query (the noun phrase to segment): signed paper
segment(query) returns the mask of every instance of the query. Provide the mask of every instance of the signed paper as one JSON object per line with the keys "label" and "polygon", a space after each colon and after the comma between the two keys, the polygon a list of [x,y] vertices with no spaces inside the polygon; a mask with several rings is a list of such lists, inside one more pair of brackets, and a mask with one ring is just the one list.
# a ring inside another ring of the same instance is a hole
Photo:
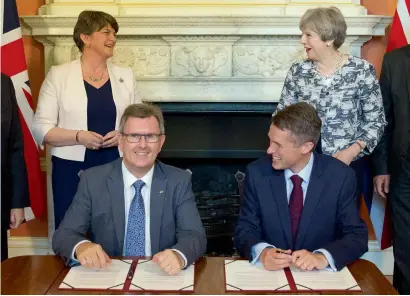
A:
{"label": "signed paper", "polygon": [[189,266],[188,268],[179,272],[178,274],[171,276],[161,270],[159,266],[155,263],[150,260],[139,260],[130,287],[130,291],[137,290],[162,291],[194,291],[194,265]]}
{"label": "signed paper", "polygon": [[351,290],[356,291],[361,289],[347,267],[344,267],[341,271],[335,272],[323,270],[301,271],[296,268],[291,268],[292,275],[298,290]]}
{"label": "signed paper", "polygon": [[129,272],[132,260],[117,260],[113,259],[112,262],[107,269],[94,269],[81,266],[72,267],[59,287],[61,289],[82,289],[86,290],[101,289],[110,289],[119,290],[123,289],[124,283]]}
{"label": "signed paper", "polygon": [[278,291],[276,290],[290,291],[290,288],[284,270],[274,271],[269,271],[251,264],[245,260],[225,260],[226,291],[231,291]]}

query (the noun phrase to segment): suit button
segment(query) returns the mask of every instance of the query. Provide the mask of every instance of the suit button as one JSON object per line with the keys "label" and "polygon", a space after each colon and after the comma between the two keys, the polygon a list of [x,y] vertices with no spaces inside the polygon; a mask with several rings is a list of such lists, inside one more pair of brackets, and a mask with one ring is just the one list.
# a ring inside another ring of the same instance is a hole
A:
{"label": "suit button", "polygon": [[404,158],[405,156],[405,154],[403,153],[401,153],[401,158]]}

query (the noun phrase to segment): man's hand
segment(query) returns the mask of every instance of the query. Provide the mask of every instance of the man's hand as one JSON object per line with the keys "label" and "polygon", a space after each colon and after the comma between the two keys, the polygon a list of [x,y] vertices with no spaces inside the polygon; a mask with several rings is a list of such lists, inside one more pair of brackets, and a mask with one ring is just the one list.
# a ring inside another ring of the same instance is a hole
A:
{"label": "man's hand", "polygon": [[387,194],[389,193],[390,179],[390,175],[378,175],[373,178],[374,187],[377,193],[384,198],[387,198]]}
{"label": "man's hand", "polygon": [[311,271],[315,268],[319,270],[321,270],[325,268],[329,265],[328,261],[325,256],[321,253],[314,254],[306,250],[297,250],[299,251],[294,251],[292,254],[292,262],[294,265],[302,270],[307,270]]}
{"label": "man's hand", "polygon": [[291,250],[284,250],[273,248],[265,248],[261,253],[259,258],[263,265],[266,270],[279,270],[290,266],[292,259]]}
{"label": "man's hand", "polygon": [[[10,214],[10,228],[14,229],[18,228],[25,218],[24,213],[24,209],[22,208],[14,208],[16,209],[11,209]],[[6,186],[5,184],[4,186]]]}
{"label": "man's hand", "polygon": [[175,251],[168,249],[165,250],[154,255],[152,261],[158,264],[162,270],[166,272],[169,275],[174,275],[180,272],[184,264],[184,261],[182,257]]}
{"label": "man's hand", "polygon": [[104,251],[100,245],[90,242],[85,242],[78,245],[75,251],[76,256],[78,261],[80,262],[82,266],[90,268],[95,268],[99,269],[101,268],[105,268],[111,263],[111,259],[109,257]]}

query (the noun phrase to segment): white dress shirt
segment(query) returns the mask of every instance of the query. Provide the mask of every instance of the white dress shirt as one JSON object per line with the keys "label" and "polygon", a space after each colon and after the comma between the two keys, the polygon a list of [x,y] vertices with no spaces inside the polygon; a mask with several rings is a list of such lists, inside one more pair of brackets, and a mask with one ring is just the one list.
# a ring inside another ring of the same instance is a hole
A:
{"label": "white dress shirt", "polygon": [[[142,188],[141,193],[144,201],[145,219],[145,256],[152,256],[151,246],[150,229],[150,197],[153,175],[155,166],[153,166],[146,175],[144,175],[141,179],[145,184]],[[125,254],[126,238],[128,224],[129,212],[130,207],[135,194],[135,189],[133,185],[138,179],[131,173],[129,171],[122,161],[122,173],[124,185],[125,225],[124,240],[123,255]],[[186,266],[187,260],[184,254],[178,250],[172,248],[172,250],[177,252],[182,257],[184,261],[183,268],[187,267]],[[75,261],[74,253],[78,245],[84,242],[88,242],[88,240],[83,240],[76,244],[73,250],[72,257]]]}
{"label": "white dress shirt", "polygon": [[[305,202],[306,196],[314,161],[314,155],[312,152],[309,161],[306,165],[297,175],[303,179],[302,185],[303,197],[303,203]],[[259,263],[259,259],[260,255],[265,248],[270,247],[276,248],[272,245],[267,243],[259,243],[252,247],[252,253],[253,259],[251,263],[254,264]],[[289,202],[291,193],[293,189],[293,183],[291,179],[292,176],[295,175],[290,169],[285,169],[284,174],[286,185],[286,189],[288,204]],[[331,254],[327,250],[323,249],[319,249],[312,252],[314,253],[321,253],[325,256],[329,263],[330,267],[326,269],[335,271],[337,270],[334,264],[334,260]]]}

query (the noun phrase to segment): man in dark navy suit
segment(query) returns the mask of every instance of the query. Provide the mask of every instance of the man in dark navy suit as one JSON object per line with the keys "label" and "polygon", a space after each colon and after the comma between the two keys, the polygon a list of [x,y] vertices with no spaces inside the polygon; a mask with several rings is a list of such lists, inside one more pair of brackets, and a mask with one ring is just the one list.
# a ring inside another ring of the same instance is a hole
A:
{"label": "man in dark navy suit", "polygon": [[320,136],[321,122],[314,108],[306,103],[298,103],[287,107],[277,113],[272,119],[268,135],[271,142],[267,151],[269,155],[248,165],[244,187],[244,199],[235,231],[235,244],[241,255],[246,257],[253,263],[261,262],[266,270],[277,270],[293,265],[303,270],[321,269],[338,270],[357,259],[367,251],[368,235],[366,225],[360,217],[356,195],[356,173],[349,167],[333,157],[312,152]]}
{"label": "man in dark navy suit", "polygon": [[1,217],[1,261],[8,259],[7,234],[9,228],[17,229],[24,220],[24,207],[30,206],[27,173],[24,156],[24,147],[22,131],[19,119],[18,108],[14,87],[10,78],[2,73],[1,76]]}

